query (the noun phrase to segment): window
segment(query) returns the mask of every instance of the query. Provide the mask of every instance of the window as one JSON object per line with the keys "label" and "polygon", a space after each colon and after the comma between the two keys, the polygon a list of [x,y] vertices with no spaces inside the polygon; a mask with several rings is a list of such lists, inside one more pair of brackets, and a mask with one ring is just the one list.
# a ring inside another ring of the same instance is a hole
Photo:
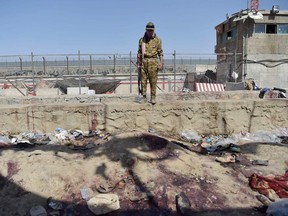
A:
{"label": "window", "polygon": [[272,24],[256,23],[254,26],[254,33],[255,33],[264,34],[262,33],[271,34],[288,34],[288,24]]}
{"label": "window", "polygon": [[265,33],[265,24],[261,24],[257,23],[256,22],[254,32],[257,33]]}
{"label": "window", "polygon": [[233,38],[236,38],[237,34],[237,30],[238,29],[235,28],[231,29],[231,30],[227,32],[226,37],[227,40],[229,40]]}
{"label": "window", "polygon": [[227,34],[227,40],[230,40],[232,37],[232,31],[228,31]]}
{"label": "window", "polygon": [[273,24],[267,24],[266,27],[266,33],[269,34],[276,34],[277,32],[277,27],[276,29],[277,25]]}
{"label": "window", "polygon": [[277,27],[278,27],[277,32],[277,34],[288,34],[288,24],[278,24]]}

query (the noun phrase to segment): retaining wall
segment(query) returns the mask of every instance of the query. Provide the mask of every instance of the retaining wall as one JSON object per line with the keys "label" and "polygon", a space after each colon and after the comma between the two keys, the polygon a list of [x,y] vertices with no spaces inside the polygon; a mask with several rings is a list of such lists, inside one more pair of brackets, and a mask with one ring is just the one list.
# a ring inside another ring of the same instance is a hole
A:
{"label": "retaining wall", "polygon": [[1,105],[0,108],[0,131],[8,131],[13,134],[17,134],[25,131],[52,132],[56,128],[89,130],[98,128],[113,133],[117,133],[123,131],[136,129],[147,130],[152,127],[154,130],[173,134],[181,132],[184,129],[192,129],[201,134],[224,134],[238,133],[242,131],[249,132],[253,132],[261,130],[272,130],[276,128],[288,128],[288,99],[258,99],[254,92],[245,91],[229,93],[225,92],[203,93],[196,93],[198,92],[159,95],[157,104],[153,106],[149,103],[145,104],[139,104],[134,101],[135,96],[116,96],[98,95],[91,97],[60,97],[46,98],[34,97],[12,98],[0,98]]}

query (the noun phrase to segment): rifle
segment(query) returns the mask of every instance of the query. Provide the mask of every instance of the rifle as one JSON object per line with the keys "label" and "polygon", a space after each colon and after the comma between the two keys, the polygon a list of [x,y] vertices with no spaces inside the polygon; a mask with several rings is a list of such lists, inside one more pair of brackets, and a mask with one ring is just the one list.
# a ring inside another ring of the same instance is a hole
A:
{"label": "rifle", "polygon": [[[138,60],[136,65],[131,59],[131,63],[136,67],[137,67],[138,71],[138,91],[140,95],[143,95],[143,91],[142,80],[142,69],[141,64],[138,63]],[[163,92],[163,91],[157,84],[157,88],[161,91]]]}
{"label": "rifle", "polygon": [[139,95],[142,95],[143,94],[142,81],[142,71],[141,64],[139,64],[139,60],[137,60],[137,64],[135,64],[131,59],[131,63],[136,67],[137,67],[138,73],[138,91]]}

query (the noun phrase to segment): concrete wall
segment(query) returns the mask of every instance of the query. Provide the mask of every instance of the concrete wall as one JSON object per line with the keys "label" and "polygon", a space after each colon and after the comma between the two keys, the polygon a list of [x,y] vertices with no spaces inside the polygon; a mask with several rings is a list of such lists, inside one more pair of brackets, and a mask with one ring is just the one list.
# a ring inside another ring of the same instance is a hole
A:
{"label": "concrete wall", "polygon": [[238,133],[242,131],[254,132],[254,131],[288,127],[288,100],[281,99],[269,100],[264,100],[256,99],[254,92],[243,93],[213,93],[202,94],[196,93],[170,94],[158,96],[158,103],[154,106],[150,104],[139,104],[134,101],[133,97],[129,96],[115,96],[113,97],[103,96],[103,98],[80,97],[68,98],[70,97],[52,99],[34,98],[24,102],[20,98],[18,102],[14,99],[14,103],[10,100],[2,101],[0,108],[0,131],[9,131],[13,134],[17,134],[25,131],[34,131],[50,133],[59,127],[66,129],[77,129],[86,130],[98,128],[102,130],[106,130],[112,133],[118,133],[122,131],[137,129],[146,130],[150,128],[171,134],[178,133],[185,129],[191,129],[195,130],[199,133],[215,134],[228,133]]}

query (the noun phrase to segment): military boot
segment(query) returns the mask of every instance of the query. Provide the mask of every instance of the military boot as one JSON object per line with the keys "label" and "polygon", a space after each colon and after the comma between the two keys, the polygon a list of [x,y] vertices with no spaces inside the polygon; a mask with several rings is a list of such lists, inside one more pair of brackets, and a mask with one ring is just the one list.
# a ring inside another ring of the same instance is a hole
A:
{"label": "military boot", "polygon": [[151,101],[150,101],[152,105],[156,104],[156,96],[151,96]]}

